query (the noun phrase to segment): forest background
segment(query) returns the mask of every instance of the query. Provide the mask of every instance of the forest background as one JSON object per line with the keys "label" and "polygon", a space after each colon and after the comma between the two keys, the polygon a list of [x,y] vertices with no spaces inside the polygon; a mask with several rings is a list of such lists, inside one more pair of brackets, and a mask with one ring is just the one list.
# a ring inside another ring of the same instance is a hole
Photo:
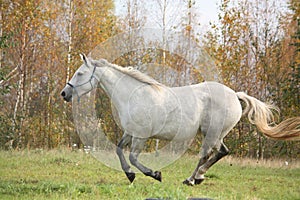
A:
{"label": "forest background", "polygon": [[[175,1],[180,5],[175,11],[172,0],[156,0],[152,2],[157,10],[150,15],[144,0],[125,0],[125,12],[121,17],[115,14],[115,3],[111,0],[0,0],[0,149],[34,149],[38,148],[51,149],[63,146],[71,147],[75,144],[83,146],[73,124],[71,104],[66,104],[61,98],[59,93],[74,72],[81,64],[78,54],[82,52],[88,53],[102,42],[120,33],[145,27],[151,18],[155,15],[155,23],[162,29],[171,29],[175,32],[180,32],[191,40],[195,41],[213,58],[224,83],[236,91],[244,91],[248,94],[266,102],[270,102],[278,106],[281,111],[278,121],[293,116],[300,116],[300,2],[296,0],[286,0],[283,8],[277,0],[243,0],[237,1],[223,0],[218,3],[218,20],[210,23],[209,27],[200,32],[202,24],[198,20],[199,11],[195,5],[195,0],[181,0]],[[300,158],[300,142],[276,141],[263,137],[244,117],[241,121],[227,137],[225,142],[233,155],[241,157],[249,157],[257,159],[279,157]],[[103,108],[98,116],[104,123],[102,127],[113,143],[117,143],[122,133],[112,119],[109,99],[100,91],[98,104]],[[129,53],[116,60],[116,63],[125,66],[138,64],[143,61],[134,58],[133,53]],[[186,66],[173,56],[168,66],[173,66],[174,70],[180,73],[186,71]],[[164,62],[169,53],[161,50],[156,50],[156,62]],[[197,137],[189,148],[189,152],[198,152],[202,137]],[[197,80],[202,82],[201,73]],[[148,145],[151,150],[156,145]],[[142,54],[146,59],[147,51]],[[164,83],[168,84],[166,79]]]}

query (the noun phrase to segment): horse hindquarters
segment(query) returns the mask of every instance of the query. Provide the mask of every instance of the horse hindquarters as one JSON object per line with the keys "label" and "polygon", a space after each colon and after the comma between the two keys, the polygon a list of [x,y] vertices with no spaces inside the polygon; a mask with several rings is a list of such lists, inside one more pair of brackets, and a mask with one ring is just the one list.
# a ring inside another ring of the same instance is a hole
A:
{"label": "horse hindquarters", "polygon": [[209,168],[219,160],[223,157],[227,155],[229,151],[223,143],[223,139],[237,123],[241,119],[242,109],[240,103],[235,93],[235,92],[223,85],[214,83],[211,85],[207,84],[206,93],[208,87],[209,93],[209,97],[205,102],[205,110],[203,110],[201,124],[201,131],[204,136],[200,154],[200,160],[196,168],[191,177],[184,181],[184,184],[191,185],[203,182],[204,175]]}

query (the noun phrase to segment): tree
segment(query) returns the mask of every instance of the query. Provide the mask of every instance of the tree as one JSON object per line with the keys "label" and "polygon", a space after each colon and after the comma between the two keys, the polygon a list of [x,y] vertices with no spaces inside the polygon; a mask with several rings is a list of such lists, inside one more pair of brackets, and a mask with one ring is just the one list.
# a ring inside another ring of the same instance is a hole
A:
{"label": "tree", "polygon": [[[41,147],[52,148],[62,144],[71,145],[78,137],[71,122],[71,109],[66,107],[58,93],[67,81],[67,68],[69,68],[69,76],[79,65],[78,52],[88,52],[98,44],[114,33],[115,19],[111,11],[113,7],[113,2],[98,0],[85,2],[80,0],[60,1],[43,1],[21,0],[16,1],[6,0],[1,2],[1,20],[0,24],[1,44],[0,59],[1,72],[0,87],[11,89],[0,98],[3,103],[3,110],[1,110],[1,135],[14,140],[14,147],[30,148]],[[68,9],[74,15],[71,21],[70,16],[65,14]],[[4,123],[8,124],[9,129],[4,129]],[[3,139],[0,144],[6,143]]]}
{"label": "tree", "polygon": [[[208,50],[216,59],[218,65],[223,77],[224,83],[236,91],[243,91],[262,100],[276,104],[284,111],[284,117],[292,117],[285,112],[290,109],[283,102],[289,101],[294,98],[290,96],[284,99],[283,96],[286,85],[291,85],[287,80],[294,76],[292,70],[285,65],[291,61],[289,60],[294,58],[290,53],[289,41],[286,40],[290,33],[285,32],[286,28],[279,22],[283,14],[280,8],[282,6],[276,1],[233,1],[225,0],[221,2],[219,16],[220,24],[212,24],[212,31],[207,34],[208,40],[206,44]],[[233,152],[239,155],[248,155],[253,157],[262,158],[274,155],[276,151],[285,151],[283,146],[289,146],[287,142],[277,142],[269,140],[261,136],[254,126],[249,126],[248,121],[242,121],[233,131],[237,134],[232,134],[227,137],[227,141],[232,149],[239,149],[239,152]]]}

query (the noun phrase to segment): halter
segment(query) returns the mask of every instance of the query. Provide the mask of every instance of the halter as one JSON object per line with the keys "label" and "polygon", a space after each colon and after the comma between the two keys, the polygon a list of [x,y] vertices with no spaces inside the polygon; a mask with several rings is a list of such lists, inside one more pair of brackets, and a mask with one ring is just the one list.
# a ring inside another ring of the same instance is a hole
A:
{"label": "halter", "polygon": [[91,76],[88,81],[87,81],[83,83],[78,85],[74,85],[69,82],[66,84],[68,85],[74,90],[77,95],[78,99],[78,103],[80,100],[79,94],[76,88],[80,87],[86,84],[90,83],[90,84],[93,90],[94,88],[94,87],[92,83],[92,79],[95,78],[99,83],[99,80],[94,75],[96,68],[96,67],[95,65]]}

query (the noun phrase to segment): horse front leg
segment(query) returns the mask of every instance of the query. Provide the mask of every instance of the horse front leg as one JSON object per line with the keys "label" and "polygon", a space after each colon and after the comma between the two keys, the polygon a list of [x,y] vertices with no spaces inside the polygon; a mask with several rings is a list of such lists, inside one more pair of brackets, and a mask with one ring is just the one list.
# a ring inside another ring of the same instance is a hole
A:
{"label": "horse front leg", "polygon": [[129,159],[132,165],[133,165],[143,173],[144,175],[149,176],[161,182],[162,180],[161,172],[160,171],[156,171],[154,172],[150,169],[141,164],[138,160],[138,157],[143,148],[145,143],[148,139],[146,138],[137,138],[133,137],[132,142],[132,147]]}
{"label": "horse front leg", "polygon": [[135,177],[135,173],[133,172],[132,171],[124,156],[123,152],[123,148],[129,144],[131,143],[132,137],[133,136],[128,135],[125,133],[121,139],[121,140],[118,145],[117,148],[116,152],[119,158],[121,165],[121,166],[127,177],[131,183],[134,181]]}

